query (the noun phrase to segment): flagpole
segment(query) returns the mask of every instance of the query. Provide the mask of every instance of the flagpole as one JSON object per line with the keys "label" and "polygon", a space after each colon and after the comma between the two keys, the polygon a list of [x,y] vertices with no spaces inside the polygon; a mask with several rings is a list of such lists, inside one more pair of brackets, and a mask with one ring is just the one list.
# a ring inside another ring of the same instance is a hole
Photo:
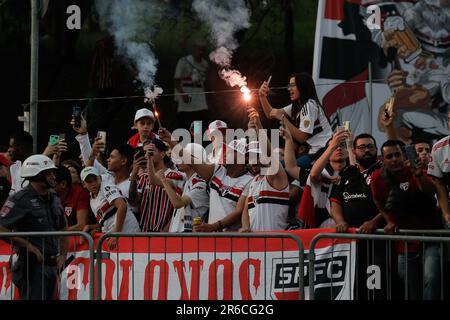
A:
{"label": "flagpole", "polygon": [[37,151],[37,124],[38,102],[38,72],[39,50],[39,0],[31,0],[31,33],[30,38],[31,42],[30,77],[30,104],[29,127],[30,133],[33,138],[33,152],[36,153]]}

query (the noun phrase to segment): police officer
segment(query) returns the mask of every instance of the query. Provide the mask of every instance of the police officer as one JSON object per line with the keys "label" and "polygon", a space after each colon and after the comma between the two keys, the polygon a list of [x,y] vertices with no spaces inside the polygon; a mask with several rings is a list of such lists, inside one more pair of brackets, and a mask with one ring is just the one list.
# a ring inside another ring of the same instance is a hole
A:
{"label": "police officer", "polygon": [[[0,232],[38,232],[61,231],[66,230],[66,222],[60,200],[52,189],[56,184],[54,173],[55,166],[51,159],[43,155],[32,155],[25,160],[21,170],[21,177],[29,181],[29,185],[17,193],[8,198],[0,212]],[[13,237],[12,242],[16,253],[11,260],[12,281],[19,290],[21,299],[55,299],[58,269],[64,265],[66,250],[66,237],[33,237],[25,238]]]}

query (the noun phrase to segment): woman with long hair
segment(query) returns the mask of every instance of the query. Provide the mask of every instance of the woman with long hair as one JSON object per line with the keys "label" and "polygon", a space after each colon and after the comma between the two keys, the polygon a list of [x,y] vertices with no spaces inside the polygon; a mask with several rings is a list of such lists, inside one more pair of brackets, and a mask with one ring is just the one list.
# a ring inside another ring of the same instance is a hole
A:
{"label": "woman with long hair", "polygon": [[332,136],[332,130],[328,119],[325,114],[316,92],[314,81],[310,75],[306,73],[293,74],[289,81],[288,89],[290,94],[291,104],[281,109],[276,109],[271,106],[267,98],[269,91],[269,85],[267,81],[262,84],[259,90],[259,96],[262,107],[266,117],[281,121],[284,115],[289,119],[287,125],[294,139],[298,143],[307,143],[311,146],[309,154],[315,154],[320,148],[324,147],[326,143]]}

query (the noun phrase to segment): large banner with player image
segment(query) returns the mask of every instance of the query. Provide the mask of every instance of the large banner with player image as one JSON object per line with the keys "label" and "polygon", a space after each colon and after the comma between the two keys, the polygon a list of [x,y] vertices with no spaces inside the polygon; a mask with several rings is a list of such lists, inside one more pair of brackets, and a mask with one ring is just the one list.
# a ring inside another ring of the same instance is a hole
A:
{"label": "large banner with player image", "polygon": [[433,141],[450,134],[447,124],[447,111],[450,101],[450,0],[399,0],[395,1],[373,0],[319,0],[317,20],[313,76],[326,113],[335,127],[345,121],[350,121],[352,129],[356,135],[363,132],[372,133],[380,143],[385,140],[385,132],[384,106],[387,98],[395,93],[394,118],[394,125],[398,137],[406,143],[422,138]]}
{"label": "large banner with player image", "polygon": [[[150,238],[121,238],[117,250],[108,251],[106,240],[102,254],[102,300],[108,300],[244,300],[253,299],[266,300],[299,299],[299,276],[303,275],[305,290],[305,299],[309,298],[309,281],[307,256],[310,240],[320,232],[334,232],[330,229],[312,229],[285,232],[299,238],[305,247],[305,263],[302,271],[299,267],[299,249],[296,241],[289,238]],[[316,299],[352,299],[355,270],[355,241],[323,239],[318,242],[316,250],[315,273],[315,291]],[[79,240],[71,238],[71,251],[68,256],[70,263],[61,275],[60,300],[88,300],[89,285],[89,256],[86,244],[79,245]],[[11,276],[9,268],[10,246],[0,240],[0,300],[17,299],[17,291],[11,281]],[[73,250],[75,242],[77,251]]]}

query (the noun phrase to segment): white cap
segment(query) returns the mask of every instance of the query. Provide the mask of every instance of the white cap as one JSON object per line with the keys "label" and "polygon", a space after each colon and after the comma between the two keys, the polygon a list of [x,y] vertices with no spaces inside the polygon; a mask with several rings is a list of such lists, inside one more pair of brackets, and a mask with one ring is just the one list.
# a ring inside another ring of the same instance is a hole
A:
{"label": "white cap", "polygon": [[84,182],[86,178],[90,175],[100,176],[100,174],[97,168],[93,167],[86,167],[81,171],[80,175],[81,181]]}
{"label": "white cap", "polygon": [[245,155],[247,146],[246,139],[245,138],[233,140],[228,144],[228,148],[229,148],[236,151],[241,154]]}
{"label": "white cap", "polygon": [[251,153],[262,154],[262,152],[259,146],[259,142],[257,141],[250,141],[248,145],[248,153]]}
{"label": "white cap", "polygon": [[215,131],[221,129],[226,129],[228,128],[227,124],[223,121],[219,120],[214,120],[216,121],[211,122],[208,127],[207,134],[209,136]]}
{"label": "white cap", "polygon": [[147,117],[151,118],[151,119],[155,120],[155,116],[154,116],[153,112],[148,109],[144,108],[143,108],[141,109],[140,109],[136,112],[134,120],[135,122],[142,118]]}
{"label": "white cap", "polygon": [[44,171],[52,169],[56,169],[56,167],[51,159],[45,155],[37,154],[38,155],[33,155],[27,158],[24,162],[21,168],[21,178],[31,178],[36,176],[40,173]]}

